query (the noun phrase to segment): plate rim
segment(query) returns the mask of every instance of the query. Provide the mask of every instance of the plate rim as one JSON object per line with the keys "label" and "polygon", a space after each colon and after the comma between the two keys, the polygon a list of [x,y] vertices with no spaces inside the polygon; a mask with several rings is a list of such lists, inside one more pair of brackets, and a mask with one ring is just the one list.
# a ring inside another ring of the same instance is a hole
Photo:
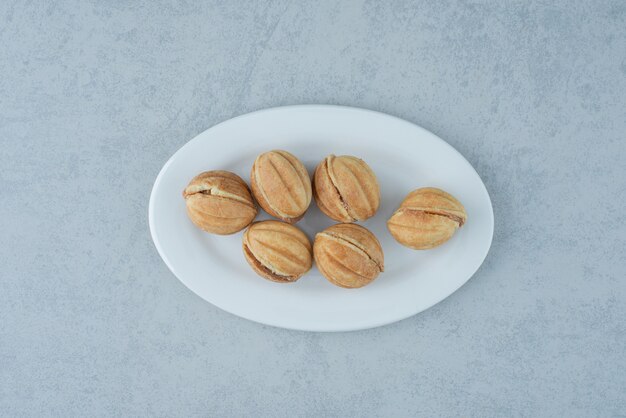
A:
{"label": "plate rim", "polygon": [[[431,308],[454,294],[472,278],[484,263],[490,251],[493,241],[495,225],[493,206],[489,192],[485,183],[472,164],[455,148],[436,134],[414,123],[402,118],[382,112],[365,108],[351,106],[330,104],[299,104],[266,108],[238,115],[213,125],[194,136],[172,154],[161,168],[151,189],[148,208],[148,221],[151,238],[159,255],[170,271],[187,289],[204,301],[230,314],[262,325],[302,332],[343,332],[358,331],[380,327],[405,320]],[[294,109],[308,109],[306,108],[348,110],[374,114],[388,118],[392,118],[402,123],[409,124],[413,127],[435,137],[463,160],[479,178],[484,190],[489,206],[490,235],[489,240],[489,245],[485,247],[484,253],[480,262],[467,278],[446,295],[434,301],[426,306],[411,313],[394,318],[378,321],[371,321],[366,324],[351,326],[326,327],[304,326],[299,327],[265,322],[250,316],[233,312],[223,307],[220,303],[205,298],[189,286],[179,275],[166,255],[155,232],[154,215],[154,200],[155,192],[160,184],[165,173],[178,154],[208,131],[222,125],[232,123],[243,117],[276,111],[282,111]]]}

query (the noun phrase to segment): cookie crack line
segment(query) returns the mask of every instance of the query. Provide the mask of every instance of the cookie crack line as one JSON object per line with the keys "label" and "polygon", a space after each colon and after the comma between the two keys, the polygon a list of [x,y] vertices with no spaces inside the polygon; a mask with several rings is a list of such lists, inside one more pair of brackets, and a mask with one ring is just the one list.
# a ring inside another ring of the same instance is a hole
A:
{"label": "cookie crack line", "polygon": [[250,207],[254,208],[254,204],[250,201],[240,196],[233,193],[226,192],[222,190],[215,186],[199,185],[201,186],[191,186],[184,190],[184,195],[185,199],[189,197],[194,195],[199,194],[232,200],[242,203]]}
{"label": "cookie crack line", "polygon": [[457,223],[460,227],[464,225],[465,221],[462,217],[441,211],[426,210],[418,208],[399,208],[394,214],[398,213],[407,212],[421,212],[429,215],[445,217]]}
{"label": "cookie crack line", "polygon": [[329,162],[330,157],[327,157],[325,162],[327,174],[330,180],[330,182],[338,196],[340,202],[351,222],[353,222],[357,220],[353,215],[350,210],[349,205],[345,201],[342,196],[340,191],[336,184],[334,177],[334,174],[331,174],[331,170]]}
{"label": "cookie crack line", "polygon": [[366,280],[370,280],[373,278],[364,275],[358,272],[353,269],[342,263],[342,260],[337,257],[329,251],[327,251],[327,256],[336,262],[340,264],[346,269],[357,276]]}
{"label": "cookie crack line", "polygon": [[244,251],[253,261],[256,267],[262,271],[269,276],[275,279],[275,281],[292,282],[296,280],[295,276],[284,275],[279,273],[275,272],[263,264],[256,256],[249,247],[248,245],[244,243],[243,246]]}
{"label": "cookie crack line", "polygon": [[345,244],[354,249],[358,252],[363,254],[377,266],[380,272],[384,272],[384,265],[380,263],[369,255],[370,254],[358,245],[342,236],[342,235],[331,232],[320,232],[318,235],[339,241]]}
{"label": "cookie crack line", "polygon": [[346,168],[354,180],[358,190],[359,190],[360,195],[364,198],[364,200],[367,204],[367,214],[369,215],[373,212],[375,212],[374,207],[371,202],[370,203],[369,197],[365,191],[362,184],[361,183],[358,179],[356,174],[350,166],[349,164],[345,164]]}

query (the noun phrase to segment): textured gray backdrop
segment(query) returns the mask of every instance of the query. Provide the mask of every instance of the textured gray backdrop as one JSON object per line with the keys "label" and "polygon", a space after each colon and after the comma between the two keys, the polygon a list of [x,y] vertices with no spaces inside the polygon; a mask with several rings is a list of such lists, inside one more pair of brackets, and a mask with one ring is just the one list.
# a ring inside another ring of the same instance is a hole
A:
{"label": "textured gray backdrop", "polygon": [[[626,416],[626,1],[326,2],[240,1],[138,1],[1,1],[0,16],[0,416],[379,416],[394,417],[417,416]],[[255,324],[220,311],[191,293],[169,272],[150,241],[146,208],[153,180],[168,157],[193,136],[220,121],[261,108],[300,103],[328,103],[366,107],[401,117],[430,129],[462,152],[484,179],[493,201],[497,225],[493,245],[485,264],[462,289],[432,309],[391,326],[355,333],[317,334],[288,331]]]}

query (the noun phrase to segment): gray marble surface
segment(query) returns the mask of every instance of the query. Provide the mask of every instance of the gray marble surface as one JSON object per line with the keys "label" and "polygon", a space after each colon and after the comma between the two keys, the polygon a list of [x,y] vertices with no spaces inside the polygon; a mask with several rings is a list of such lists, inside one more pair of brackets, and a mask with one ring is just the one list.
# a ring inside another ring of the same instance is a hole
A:
{"label": "gray marble surface", "polygon": [[[426,417],[439,416],[626,417],[626,3],[622,1],[440,1],[431,2],[143,1],[2,1],[0,7],[0,416],[291,416]],[[168,157],[193,136],[220,121],[260,108],[303,103],[345,104],[387,112],[429,128],[463,153],[483,177],[493,200],[497,226],[490,255],[475,277],[448,299],[420,315],[386,327],[353,333],[321,334],[288,331],[255,324],[221,311],[193,295],[168,271],[151,242],[147,224],[147,204],[153,180]]]}

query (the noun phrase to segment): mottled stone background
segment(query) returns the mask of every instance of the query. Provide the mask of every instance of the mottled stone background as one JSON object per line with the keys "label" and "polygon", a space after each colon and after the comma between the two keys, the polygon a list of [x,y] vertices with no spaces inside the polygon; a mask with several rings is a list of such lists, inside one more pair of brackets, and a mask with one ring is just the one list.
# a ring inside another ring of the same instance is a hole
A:
{"label": "mottled stone background", "polygon": [[[345,416],[366,417],[499,416],[626,417],[626,1],[321,1],[139,1],[1,1],[0,15],[0,416]],[[255,324],[221,311],[192,294],[169,272],[150,241],[146,210],[152,182],[166,159],[193,136],[224,119],[266,107],[303,103],[334,103],[369,108],[405,118],[435,132],[463,153],[484,179],[493,201],[497,224],[493,246],[484,266],[462,289],[432,309],[397,324],[362,332],[330,334],[293,332]]]}

